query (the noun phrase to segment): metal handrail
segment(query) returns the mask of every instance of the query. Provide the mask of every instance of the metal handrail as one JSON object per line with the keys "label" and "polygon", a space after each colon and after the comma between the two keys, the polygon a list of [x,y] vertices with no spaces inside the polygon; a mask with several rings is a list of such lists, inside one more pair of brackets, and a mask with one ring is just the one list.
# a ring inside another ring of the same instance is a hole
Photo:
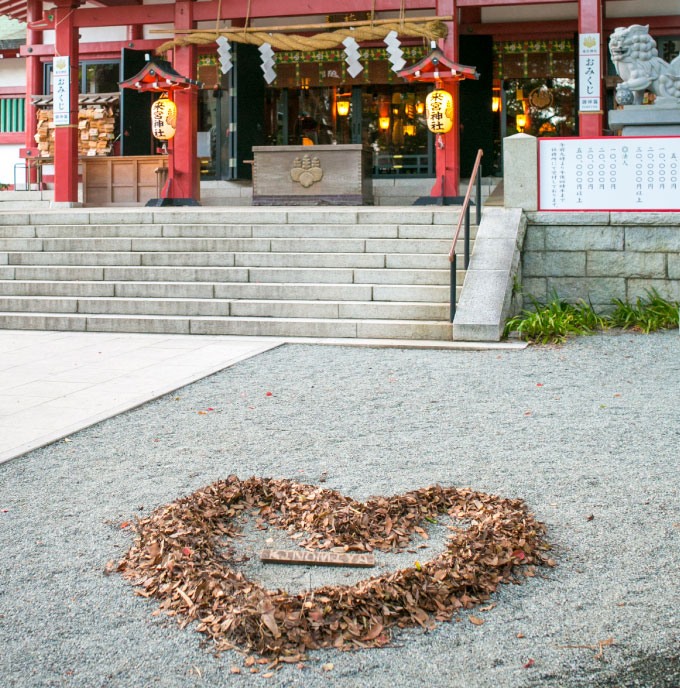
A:
{"label": "metal handrail", "polygon": [[481,178],[478,174],[483,154],[483,150],[479,148],[476,158],[459,219],[453,238],[451,248],[449,253],[450,271],[450,323],[454,320],[456,308],[456,246],[463,221],[465,219],[465,238],[464,251],[465,257],[464,264],[466,270],[468,268],[470,256],[469,248],[470,232],[470,209],[469,205],[471,193],[473,186],[476,181],[476,222],[479,226],[481,219]]}

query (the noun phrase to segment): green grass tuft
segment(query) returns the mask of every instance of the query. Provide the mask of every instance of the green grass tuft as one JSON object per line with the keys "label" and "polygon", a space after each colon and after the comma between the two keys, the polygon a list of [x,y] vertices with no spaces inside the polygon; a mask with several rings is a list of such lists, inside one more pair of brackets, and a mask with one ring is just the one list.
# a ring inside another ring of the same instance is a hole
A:
{"label": "green grass tuft", "polygon": [[593,334],[597,329],[606,329],[607,325],[606,319],[596,314],[590,304],[580,300],[574,305],[561,300],[554,291],[551,300],[544,304],[529,296],[535,310],[525,309],[517,316],[507,321],[504,333],[505,337],[512,331],[516,331],[523,340],[539,342],[544,344],[563,342],[568,336]]}
{"label": "green grass tuft", "polygon": [[655,289],[647,292],[649,302],[638,299],[634,306],[618,299],[612,299],[615,309],[610,317],[598,315],[593,309],[591,304],[581,300],[574,304],[570,304],[560,299],[555,291],[549,301],[545,303],[538,302],[534,297],[529,296],[534,309],[525,309],[518,315],[508,320],[505,327],[503,336],[507,337],[510,332],[516,332],[521,339],[545,344],[563,342],[568,336],[587,335],[613,327],[629,328],[647,333],[661,329],[678,328],[680,303],[663,300]]}
{"label": "green grass tuft", "polygon": [[670,329],[679,326],[679,314],[680,304],[676,302],[669,302],[661,298],[655,289],[646,291],[649,300],[646,304],[642,299],[638,298],[635,305],[624,302],[619,299],[612,300],[616,307],[610,318],[613,326],[625,329],[629,328],[647,333],[661,329]]}

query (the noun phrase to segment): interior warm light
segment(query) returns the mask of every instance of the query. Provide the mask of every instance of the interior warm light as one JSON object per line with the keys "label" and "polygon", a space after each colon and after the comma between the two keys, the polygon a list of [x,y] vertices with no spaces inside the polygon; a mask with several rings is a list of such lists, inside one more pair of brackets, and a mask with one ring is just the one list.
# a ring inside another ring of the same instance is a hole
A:
{"label": "interior warm light", "polygon": [[385,130],[389,129],[390,123],[390,118],[388,117],[380,117],[379,120],[379,125],[380,129]]}
{"label": "interior warm light", "polygon": [[174,102],[170,100],[167,93],[163,93],[151,106],[151,114],[152,132],[154,137],[160,140],[169,140],[173,138],[176,130],[177,112],[177,108]]}
{"label": "interior warm light", "polygon": [[337,111],[338,116],[347,116],[349,112],[350,105],[349,101],[343,100],[338,100],[336,105]]}
{"label": "interior warm light", "polygon": [[410,124],[407,124],[403,125],[403,131],[404,135],[413,136],[415,136],[415,125]]}
{"label": "interior warm light", "polygon": [[516,127],[518,131],[522,132],[526,126],[527,122],[527,119],[526,114],[519,114],[517,115],[516,116]]}
{"label": "interior warm light", "polygon": [[421,115],[424,113],[425,109],[425,104],[422,102],[417,102],[416,105],[416,110],[417,114]]}
{"label": "interior warm light", "polygon": [[492,110],[494,113],[502,111],[501,110],[501,98],[498,96],[493,96],[492,99]]}

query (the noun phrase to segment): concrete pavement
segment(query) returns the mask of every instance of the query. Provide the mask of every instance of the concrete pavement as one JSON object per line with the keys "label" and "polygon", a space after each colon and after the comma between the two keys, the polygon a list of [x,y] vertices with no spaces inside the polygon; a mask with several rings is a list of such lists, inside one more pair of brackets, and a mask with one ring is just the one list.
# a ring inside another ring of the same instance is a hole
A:
{"label": "concrete pavement", "polygon": [[71,433],[127,410],[283,343],[280,339],[239,338],[107,333],[87,333],[24,331],[0,331],[0,463],[66,436]]}

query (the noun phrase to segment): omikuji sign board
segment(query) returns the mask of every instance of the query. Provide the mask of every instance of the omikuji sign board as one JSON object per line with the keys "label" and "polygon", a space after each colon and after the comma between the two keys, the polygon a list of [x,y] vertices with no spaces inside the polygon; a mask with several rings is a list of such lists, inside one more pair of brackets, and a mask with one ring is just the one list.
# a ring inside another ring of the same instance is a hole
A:
{"label": "omikuji sign board", "polygon": [[600,35],[597,33],[579,34],[579,112],[597,112],[601,111],[600,72],[601,59],[600,54]]}
{"label": "omikuji sign board", "polygon": [[539,138],[539,210],[590,210],[669,211],[680,210],[680,137],[673,137]]}
{"label": "omikuji sign board", "polygon": [[53,59],[53,70],[52,74],[53,94],[53,121],[56,126],[70,124],[70,57],[58,56]]}

